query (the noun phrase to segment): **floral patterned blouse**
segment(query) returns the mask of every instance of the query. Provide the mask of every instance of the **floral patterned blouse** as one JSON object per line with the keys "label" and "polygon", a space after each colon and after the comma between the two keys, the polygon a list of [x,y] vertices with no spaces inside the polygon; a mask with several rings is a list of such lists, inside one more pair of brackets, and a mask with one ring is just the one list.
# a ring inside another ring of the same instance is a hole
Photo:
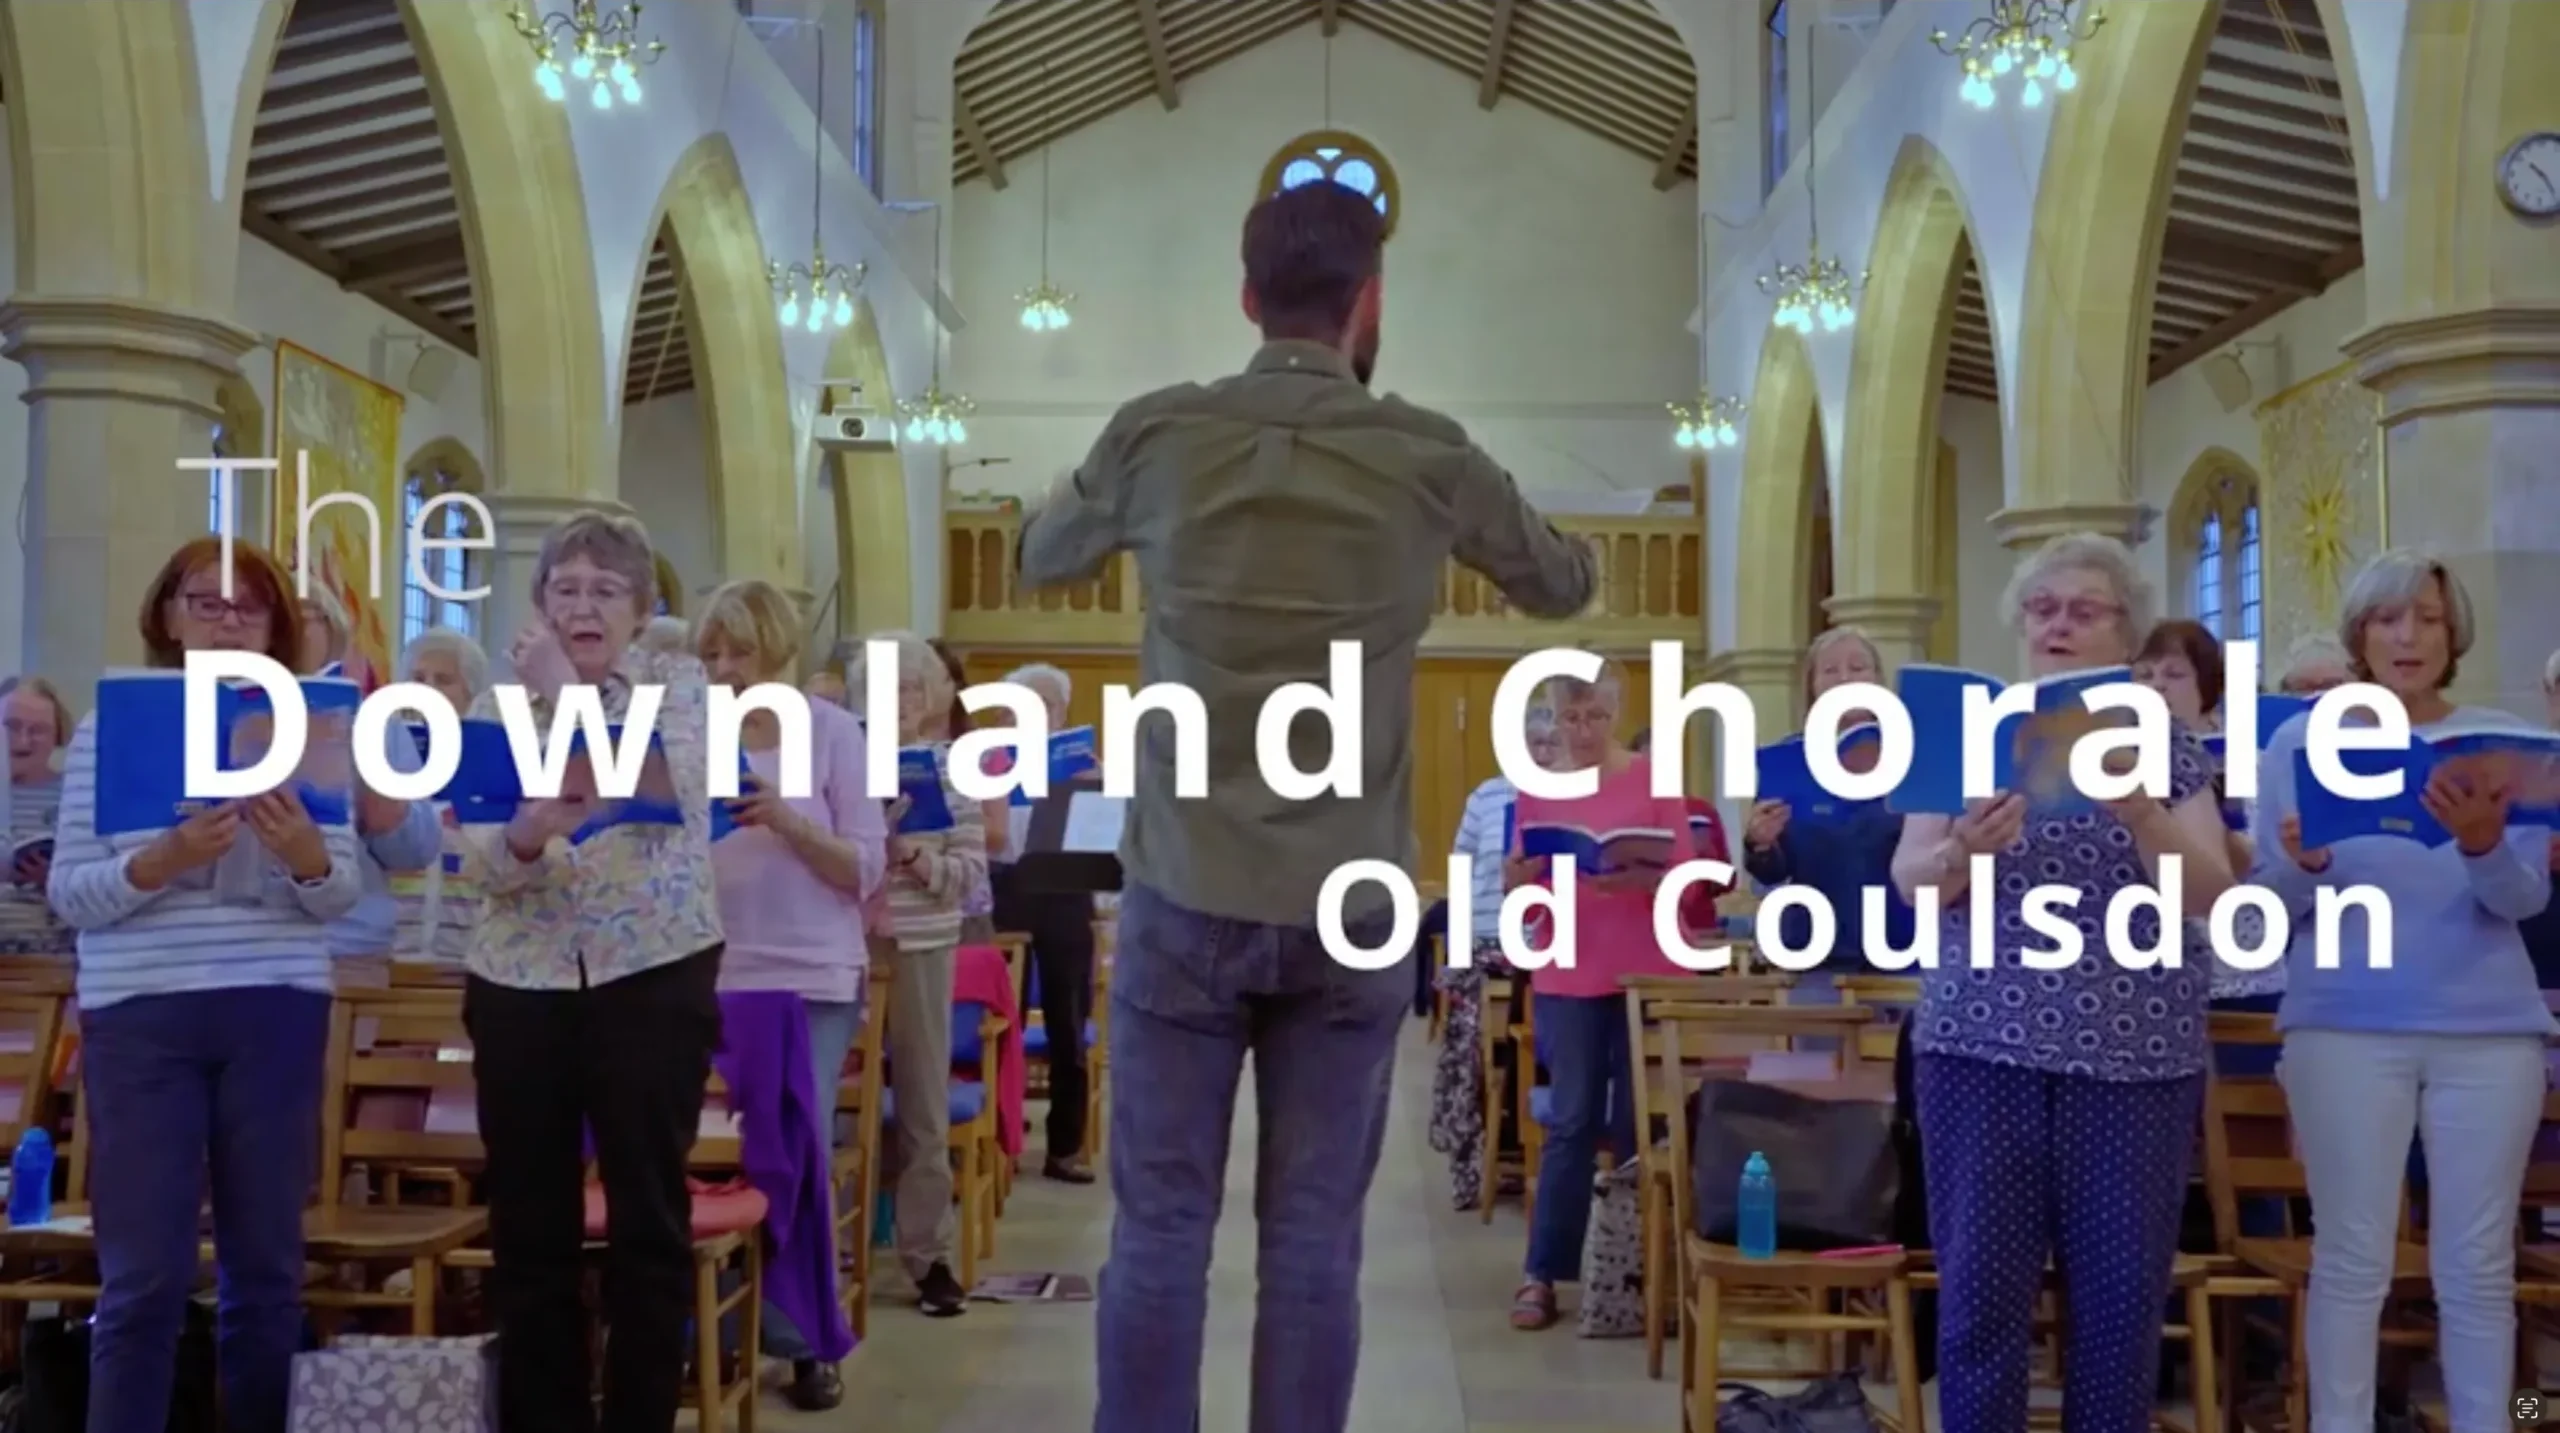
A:
{"label": "floral patterned blouse", "polygon": [[[532,862],[517,862],[500,826],[468,828],[463,875],[481,886],[486,904],[466,957],[470,972],[493,983],[519,989],[571,990],[607,984],[699,953],[723,940],[710,854],[705,670],[692,655],[649,653],[634,648],[604,685],[601,702],[608,722],[622,723],[636,686],[658,685],[663,691],[655,727],[684,819],[681,827],[633,824],[610,827],[580,844],[557,839]],[[537,728],[547,731],[554,712],[548,702],[532,702]],[[474,717],[496,717],[494,693],[475,704]]]}
{"label": "floral patterned blouse", "polygon": [[[2064,817],[2028,817],[2020,842],[1996,857],[1991,967],[1971,966],[1971,899],[1949,901],[1943,912],[1939,968],[1926,974],[1912,1039],[1916,1051],[2110,1081],[2164,1081],[2200,1074],[2206,1058],[2205,1017],[2211,971],[2186,960],[2178,969],[2125,970],[2108,954],[2103,913],[2119,891],[2151,882],[2129,829],[2112,814],[2103,810]],[[2033,887],[2057,884],[2078,889],[2080,902],[2065,917],[2079,928],[2084,952],[2076,966],[2060,971],[2029,970],[2020,959],[2026,948],[2050,949],[2051,941],[2024,924],[2022,899]],[[2203,744],[2182,724],[2172,731],[2169,806],[2177,806],[2207,787],[2212,772]],[[2147,909],[2133,915],[2128,935],[2146,950],[2158,937],[2158,919]]]}

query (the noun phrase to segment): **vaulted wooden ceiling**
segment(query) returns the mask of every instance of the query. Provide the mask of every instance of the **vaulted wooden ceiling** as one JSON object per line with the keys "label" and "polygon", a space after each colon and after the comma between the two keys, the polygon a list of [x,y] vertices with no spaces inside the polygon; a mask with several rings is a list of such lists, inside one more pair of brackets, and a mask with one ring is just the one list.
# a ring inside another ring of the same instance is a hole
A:
{"label": "vaulted wooden ceiling", "polygon": [[[476,304],[447,153],[419,60],[394,0],[295,0],[255,122],[243,206],[243,229],[450,345],[476,356]],[[692,386],[689,347],[675,293],[675,260],[662,235],[650,264],[628,350],[625,393],[631,402],[681,392]]]}
{"label": "vaulted wooden ceiling", "polygon": [[[2153,304],[2148,380],[2156,383],[2362,267],[2360,215],[2348,114],[2330,46],[2312,0],[2225,0],[2189,112],[2177,161]],[[1945,386],[1950,394],[1996,401],[1990,325],[1969,253]]]}
{"label": "vaulted wooden ceiling", "polygon": [[1696,175],[1696,82],[1693,62],[1678,34],[1643,0],[1004,0],[972,34],[959,57],[955,77],[955,183],[980,178],[1004,188],[1007,165],[1126,106],[1151,99],[1168,111],[1180,108],[1184,84],[1216,65],[1309,22],[1331,35],[1347,23],[1391,40],[1473,79],[1483,109],[1515,99],[1654,161],[1657,189]]}

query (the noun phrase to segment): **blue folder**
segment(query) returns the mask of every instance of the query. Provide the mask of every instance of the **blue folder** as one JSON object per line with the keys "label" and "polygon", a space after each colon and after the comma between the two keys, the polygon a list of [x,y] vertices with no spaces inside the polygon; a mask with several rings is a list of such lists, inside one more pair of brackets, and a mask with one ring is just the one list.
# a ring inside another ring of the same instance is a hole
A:
{"label": "blue folder", "polygon": [[[1099,769],[1094,727],[1084,726],[1053,733],[1048,740],[1048,778],[1053,792],[1063,783],[1092,775]],[[1011,805],[1030,807],[1035,799],[1024,789],[1018,786],[1010,796]]]}
{"label": "blue folder", "polygon": [[952,830],[956,822],[945,795],[939,757],[935,748],[928,746],[902,748],[898,754],[900,794],[908,803],[908,808],[900,819],[897,829],[899,834],[923,834]]}
{"label": "blue folder", "polygon": [[[1877,804],[1875,799],[1847,800],[1827,790],[1812,772],[1804,736],[1796,735],[1761,747],[1758,754],[1756,800],[1785,803],[1791,821],[1831,825],[1866,811]],[[1880,742],[1880,730],[1872,724],[1863,724],[1840,733],[1839,750],[1844,757],[1860,746]]]}
{"label": "blue folder", "polygon": [[2395,796],[2359,800],[2331,792],[2315,779],[2308,750],[2295,752],[2296,803],[2304,848],[2317,849],[2362,836],[2390,836],[2432,847],[2450,842],[2452,836],[2425,810],[2421,795],[2440,767],[2475,762],[2499,763],[2514,795],[2508,813],[2509,825],[2560,826],[2560,735],[2520,728],[2448,733],[2431,738],[2414,737],[2406,748],[2394,750],[2340,749],[2337,757],[2349,773],[2365,777],[2400,773],[2402,786]]}
{"label": "blue folder", "polygon": [[[2084,698],[2088,691],[2132,680],[2129,667],[2111,667],[2061,674],[2032,684],[2036,700],[2032,713],[2003,719],[1993,739],[1992,791],[2021,793],[2039,816],[2070,816],[2096,809],[2096,803],[2077,789],[2070,776],[2069,757],[2075,743],[2090,732],[2129,721],[2129,715],[2091,712]],[[1897,693],[1912,720],[1915,738],[1911,770],[1888,801],[1893,812],[1955,815],[1964,812],[1965,691],[1979,686],[1995,696],[2010,685],[1986,674],[1914,662],[1903,667],[1897,679]]]}
{"label": "blue folder", "polygon": [[[97,756],[93,830],[103,836],[163,830],[216,803],[187,791],[185,763],[185,681],[180,671],[115,672],[99,680],[96,719]],[[254,766],[265,750],[242,730],[244,723],[273,716],[273,705],[264,690],[248,683],[214,687],[217,769],[229,771]],[[357,684],[343,679],[312,677],[298,683],[309,721],[304,772],[312,771],[315,748],[332,739],[342,746],[362,696]],[[343,780],[314,781],[302,773],[288,781],[314,822],[323,826],[348,826],[353,814],[351,751]],[[324,730],[332,725],[341,729],[334,738]]]}

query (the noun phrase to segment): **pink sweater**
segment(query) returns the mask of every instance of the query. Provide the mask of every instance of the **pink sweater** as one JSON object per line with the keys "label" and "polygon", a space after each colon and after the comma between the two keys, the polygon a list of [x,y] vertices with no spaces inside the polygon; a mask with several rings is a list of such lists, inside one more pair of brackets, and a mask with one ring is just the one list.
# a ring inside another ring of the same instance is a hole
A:
{"label": "pink sweater", "polygon": [[[861,722],[846,710],[823,702],[812,702],[811,796],[788,803],[797,811],[852,845],[860,856],[864,894],[847,893],[819,878],[779,835],[762,829],[744,828],[713,845],[712,862],[726,943],[719,984],[723,991],[789,991],[812,1001],[836,1003],[858,1000],[869,957],[863,931],[865,898],[878,890],[885,867],[886,824],[883,804],[864,792],[864,736]],[[778,782],[778,750],[749,753],[752,772],[766,782]]]}
{"label": "pink sweater", "polygon": [[[1545,967],[1532,972],[1532,987],[1539,994],[1579,997],[1604,997],[1618,994],[1623,976],[1685,973],[1662,954],[1652,928],[1652,891],[1602,891],[1585,872],[1577,872],[1575,898],[1576,945],[1573,968]],[[1520,827],[1547,821],[1577,825],[1595,832],[1635,828],[1665,829],[1673,832],[1678,860],[1694,859],[1697,854],[1689,836],[1687,807],[1682,799],[1653,797],[1649,759],[1640,756],[1615,776],[1605,776],[1594,796],[1578,801],[1547,800],[1523,794],[1518,798],[1517,820]]]}

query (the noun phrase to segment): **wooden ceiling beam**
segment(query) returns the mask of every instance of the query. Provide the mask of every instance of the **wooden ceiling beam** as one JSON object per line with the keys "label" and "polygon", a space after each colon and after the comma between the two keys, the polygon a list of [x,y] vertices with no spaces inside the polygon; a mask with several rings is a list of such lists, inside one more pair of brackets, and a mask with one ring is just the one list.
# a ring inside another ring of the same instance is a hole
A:
{"label": "wooden ceiling beam", "polygon": [[1479,107],[1490,111],[1498,102],[1517,15],[1517,0],[1495,0],[1479,74],[1478,99]]}
{"label": "wooden ceiling beam", "polygon": [[955,124],[963,142],[970,151],[978,170],[995,190],[1003,191],[1008,185],[1002,164],[966,96],[954,87],[954,112]]}
{"label": "wooden ceiling beam", "polygon": [[362,293],[401,289],[426,279],[447,275],[467,266],[467,253],[458,221],[454,227],[422,236],[406,236],[345,250],[337,256],[343,267],[340,278],[343,287]]}
{"label": "wooden ceiling beam", "polygon": [[2286,257],[2237,236],[2220,236],[2195,225],[2172,219],[2163,238],[2162,262],[2190,266],[2213,274],[2245,278],[2259,286],[2305,295],[2325,289],[2317,264]]}
{"label": "wooden ceiling beam", "polygon": [[1330,37],[1338,33],[1341,25],[1341,0],[1319,0],[1318,12],[1321,32],[1324,36]]}
{"label": "wooden ceiling beam", "polygon": [[2185,366],[2208,355],[2225,344],[2236,340],[2301,300],[2302,295],[2274,290],[2153,357],[2150,362],[2148,382],[2155,385]]}
{"label": "wooden ceiling beam", "polygon": [[269,86],[259,102],[261,114],[314,104],[334,104],[377,89],[413,84],[423,87],[425,77],[414,55],[404,51],[366,67],[309,80]]}
{"label": "wooden ceiling beam", "polygon": [[[242,229],[327,277],[345,283],[346,266],[343,258],[318,246],[244,200],[242,212]],[[476,340],[469,330],[401,294],[364,292],[378,306],[449,345],[477,359]]]}
{"label": "wooden ceiling beam", "polygon": [[1158,0],[1129,0],[1136,16],[1154,80],[1157,95],[1164,109],[1169,112],[1179,108],[1179,93],[1176,75],[1166,37]]}
{"label": "wooden ceiling beam", "polygon": [[1664,146],[1657,154],[1652,186],[1658,191],[1669,191],[1681,177],[1682,163],[1697,132],[1697,95],[1693,87],[1679,123],[1667,135]]}

